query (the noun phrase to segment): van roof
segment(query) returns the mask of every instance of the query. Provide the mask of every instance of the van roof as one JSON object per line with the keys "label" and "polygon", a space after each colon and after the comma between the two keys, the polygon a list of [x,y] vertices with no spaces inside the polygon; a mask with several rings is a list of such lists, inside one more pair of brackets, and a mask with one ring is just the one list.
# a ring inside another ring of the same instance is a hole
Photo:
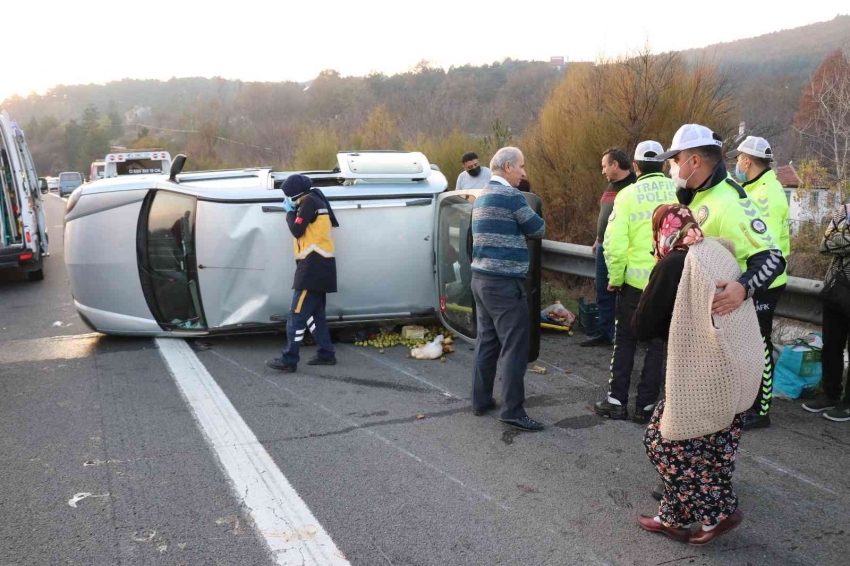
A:
{"label": "van roof", "polygon": [[420,152],[396,151],[345,151],[337,154],[337,168],[324,171],[292,171],[278,172],[269,167],[203,171],[189,171],[177,174],[178,183],[172,183],[166,173],[151,173],[107,178],[88,184],[83,194],[92,194],[126,190],[162,188],[193,194],[202,198],[226,201],[263,201],[280,199],[282,194],[279,190],[284,180],[292,174],[303,174],[313,179],[313,184],[329,197],[336,199],[378,198],[434,195],[446,190],[448,183],[443,173],[432,169],[426,157]]}

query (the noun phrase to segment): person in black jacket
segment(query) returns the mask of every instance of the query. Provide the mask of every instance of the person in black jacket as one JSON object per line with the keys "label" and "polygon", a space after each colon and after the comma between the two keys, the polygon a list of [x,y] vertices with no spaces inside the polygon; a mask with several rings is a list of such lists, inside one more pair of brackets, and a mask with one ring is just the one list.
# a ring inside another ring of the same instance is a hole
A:
{"label": "person in black jacket", "polygon": [[311,188],[311,181],[307,176],[295,174],[287,177],[282,186],[285,196],[284,207],[287,211],[287,223],[294,238],[294,253],[297,265],[293,286],[294,291],[287,323],[287,348],[282,351],[281,357],[267,360],[266,366],[287,373],[296,372],[301,344],[308,329],[318,345],[317,355],[308,361],[307,365],[336,365],[334,346],[331,341],[325,316],[326,294],[337,292],[337,280],[334,243],[331,234],[332,228],[339,226],[329,203],[320,190]]}

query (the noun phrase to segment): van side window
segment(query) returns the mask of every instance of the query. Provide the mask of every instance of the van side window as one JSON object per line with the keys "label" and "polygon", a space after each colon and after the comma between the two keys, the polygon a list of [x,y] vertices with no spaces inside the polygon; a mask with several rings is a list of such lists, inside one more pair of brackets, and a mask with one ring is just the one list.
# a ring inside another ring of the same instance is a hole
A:
{"label": "van side window", "polygon": [[149,210],[146,235],[147,263],[147,273],[162,324],[174,329],[197,329],[206,327],[201,306],[198,288],[195,249],[195,230],[196,198],[164,191],[157,191]]}

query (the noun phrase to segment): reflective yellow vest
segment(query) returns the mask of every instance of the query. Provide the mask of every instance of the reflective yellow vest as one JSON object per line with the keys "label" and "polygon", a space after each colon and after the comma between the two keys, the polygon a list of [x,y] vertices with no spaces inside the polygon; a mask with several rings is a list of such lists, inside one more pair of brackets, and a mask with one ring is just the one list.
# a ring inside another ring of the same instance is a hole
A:
{"label": "reflective yellow vest", "polygon": [[749,199],[740,197],[734,181],[727,177],[711,188],[697,192],[689,206],[696,217],[706,237],[715,237],[724,238],[734,243],[736,259],[743,273],[747,271],[747,259],[753,255],[779,246],[766,223],[761,218],[761,210]]}
{"label": "reflective yellow vest", "polygon": [[[774,170],[768,170],[760,177],[754,181],[743,185],[751,201],[759,208],[761,217],[767,225],[770,231],[778,240],[777,245],[787,262],[790,252],[789,205],[783,188],[777,178]],[[771,285],[771,289],[787,283],[787,272],[783,272]]]}
{"label": "reflective yellow vest", "polygon": [[302,260],[312,253],[316,253],[325,258],[335,258],[335,245],[331,234],[332,226],[328,209],[324,207],[318,197],[308,194],[297,201],[301,204],[308,198],[313,198],[317,207],[314,219],[307,218],[308,225],[302,237],[293,240],[294,255],[296,260]]}
{"label": "reflective yellow vest", "polygon": [[650,274],[656,263],[653,255],[652,214],[659,205],[677,202],[675,184],[661,172],[642,176],[634,183],[620,190],[615,199],[613,210],[609,218],[603,243],[604,255],[609,274],[609,285],[617,287],[626,284],[642,290],[646,287]]}

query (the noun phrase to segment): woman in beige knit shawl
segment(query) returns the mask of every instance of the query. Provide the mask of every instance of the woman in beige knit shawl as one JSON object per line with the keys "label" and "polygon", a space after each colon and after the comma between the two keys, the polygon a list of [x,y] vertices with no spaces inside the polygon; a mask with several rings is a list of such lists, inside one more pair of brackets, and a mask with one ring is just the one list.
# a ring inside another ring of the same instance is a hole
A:
{"label": "woman in beige knit shawl", "polygon": [[[741,434],[743,414],[754,402],[764,366],[763,345],[753,304],[750,300],[728,315],[712,317],[711,310],[717,281],[738,279],[742,274],[727,241],[705,237],[689,208],[679,204],[659,206],[653,214],[654,252],[657,262],[633,319],[634,332],[641,341],[661,337],[667,342],[668,358],[664,400],[658,403],[644,437],[647,454],[664,481],[665,489],[656,517],[640,516],[639,523],[644,529],[697,545],[705,544],[739,524],[743,518],[731,482]],[[702,526],[692,533],[688,527],[697,522]]]}

